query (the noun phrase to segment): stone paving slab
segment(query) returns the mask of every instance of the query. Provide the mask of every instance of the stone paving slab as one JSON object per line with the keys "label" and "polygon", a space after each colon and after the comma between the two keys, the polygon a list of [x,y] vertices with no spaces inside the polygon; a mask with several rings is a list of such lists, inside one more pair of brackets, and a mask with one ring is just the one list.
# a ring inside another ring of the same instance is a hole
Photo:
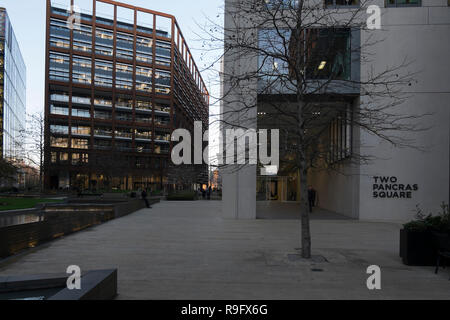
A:
{"label": "stone paving slab", "polygon": [[[220,217],[221,203],[217,201],[199,201],[195,202],[163,202],[130,215],[44,245],[0,267],[0,276],[64,272],[69,265],[79,265],[83,270],[106,269],[118,268],[118,299],[387,299],[450,299],[450,283],[448,270],[435,275],[432,267],[411,267],[403,265],[398,255],[399,225],[387,223],[363,222],[352,220],[315,220],[311,222],[314,255],[326,258],[307,262],[292,257],[298,254],[300,222],[296,220],[262,220],[246,221],[224,220]],[[382,267],[382,290],[374,292],[366,288],[366,268],[374,263]]]}

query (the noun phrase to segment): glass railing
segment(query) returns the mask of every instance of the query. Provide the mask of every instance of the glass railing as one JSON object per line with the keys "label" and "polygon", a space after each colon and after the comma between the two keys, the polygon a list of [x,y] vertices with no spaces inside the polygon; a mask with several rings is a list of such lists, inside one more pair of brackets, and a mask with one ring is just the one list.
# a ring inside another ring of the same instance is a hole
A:
{"label": "glass railing", "polygon": [[94,136],[106,137],[111,138],[112,136],[112,131],[98,130],[94,130]]}
{"label": "glass railing", "polygon": [[69,102],[69,97],[68,95],[52,94],[50,97],[50,98],[52,101],[63,102]]}
{"label": "glass railing", "polygon": [[121,138],[132,139],[133,136],[132,133],[126,132],[117,132],[116,130],[115,135],[115,137]]}

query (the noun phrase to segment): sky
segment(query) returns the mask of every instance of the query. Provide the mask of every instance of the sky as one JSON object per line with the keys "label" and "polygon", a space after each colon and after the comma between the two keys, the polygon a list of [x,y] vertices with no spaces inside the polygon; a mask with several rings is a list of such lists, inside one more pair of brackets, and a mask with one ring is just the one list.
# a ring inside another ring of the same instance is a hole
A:
{"label": "sky", "polygon": [[[27,112],[32,113],[43,111],[44,107],[45,65],[45,38],[46,0],[0,0],[0,6],[6,8],[15,32],[27,69]],[[201,70],[208,58],[201,60],[199,56],[203,53],[200,36],[203,29],[199,26],[207,24],[207,17],[217,19],[223,4],[223,0],[197,0],[193,1],[179,0],[125,0],[121,2],[174,15],[193,54],[198,66]],[[215,81],[210,79],[215,77],[206,73],[201,73],[211,93],[216,90],[210,87]],[[75,0],[77,5],[81,8],[92,8],[91,0]],[[67,0],[53,0],[64,5],[70,2]]]}

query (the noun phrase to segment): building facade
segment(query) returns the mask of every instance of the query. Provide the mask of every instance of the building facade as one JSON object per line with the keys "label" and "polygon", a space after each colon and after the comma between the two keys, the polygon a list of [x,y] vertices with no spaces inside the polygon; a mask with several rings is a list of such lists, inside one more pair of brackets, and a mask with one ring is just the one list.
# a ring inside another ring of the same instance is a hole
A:
{"label": "building facade", "polygon": [[[381,30],[351,29],[337,34],[333,28],[333,37],[341,37],[333,42],[333,46],[361,46],[369,41],[374,41],[367,54],[372,58],[370,63],[361,57],[334,56],[330,59],[321,59],[313,72],[306,68],[306,77],[317,79],[330,68],[340,67],[340,79],[349,82],[364,82],[365,76],[373,72],[382,72],[387,66],[400,65],[405,58],[411,58],[414,62],[406,66],[404,72],[414,74],[414,80],[402,91],[409,96],[399,107],[403,115],[426,114],[420,121],[427,130],[416,132],[399,132],[402,138],[414,140],[413,145],[421,148],[395,147],[360,127],[349,126],[347,120],[356,114],[365,98],[358,87],[342,86],[336,81],[333,94],[316,94],[311,105],[319,109],[329,107],[340,111],[325,126],[329,150],[328,161],[340,170],[309,170],[307,182],[317,190],[320,207],[357,219],[365,220],[406,221],[414,217],[417,204],[426,212],[437,212],[442,202],[449,203],[449,184],[450,104],[450,73],[442,70],[449,70],[448,53],[450,49],[450,5],[447,0],[372,0],[368,1],[310,0],[310,4],[318,6],[325,15],[334,15],[336,21],[354,8],[365,13],[369,5],[379,6],[381,15]],[[289,170],[281,165],[277,176],[260,176],[257,166],[247,166],[239,170],[223,171],[223,212],[227,218],[253,219],[257,217],[257,201],[296,202],[300,197],[300,173],[295,170]],[[246,96],[253,95],[252,99],[258,101],[256,109],[246,112],[244,121],[235,102],[223,102],[222,113],[227,115],[226,123],[235,123],[251,128],[278,128],[270,116],[274,103],[273,96],[259,89],[266,86],[259,81],[247,82],[248,94],[236,93],[243,100]],[[265,67],[255,55],[247,56],[243,53],[238,61],[234,52],[224,57],[224,74],[262,72]],[[225,1],[225,30],[232,30],[238,26],[258,35],[259,46],[272,38],[263,26],[250,25],[251,18],[237,21],[231,13],[240,0]],[[356,164],[352,160],[353,154],[369,153],[374,156],[370,161]],[[289,141],[289,127],[286,135],[281,138],[281,150],[284,141]],[[271,68],[282,68],[281,64],[271,62]],[[222,92],[229,92],[230,88],[225,81]],[[283,100],[283,109],[289,109],[289,103]],[[321,25],[321,32],[328,33],[326,26]],[[318,41],[312,52],[322,45]],[[341,61],[350,61],[347,66]],[[284,1],[288,4],[295,1]]]}
{"label": "building facade", "polygon": [[[47,188],[54,189],[80,188],[129,190],[144,187],[161,190],[164,186],[172,183],[168,178],[171,167],[170,155],[172,146],[171,133],[176,128],[186,128],[193,131],[194,121],[201,121],[206,131],[208,127],[208,92],[175,18],[171,15],[112,1],[92,1],[92,6],[86,11],[78,12],[76,7],[70,9],[53,6],[50,0],[47,3],[47,46],[46,105],[45,180]],[[197,166],[193,180],[207,179],[207,167]],[[121,14],[125,10],[131,19],[124,19]],[[109,14],[102,13],[100,8],[110,8]]]}
{"label": "building facade", "polygon": [[0,141],[1,155],[6,159],[15,162],[23,160],[21,151],[24,146],[23,136],[26,125],[24,116],[26,113],[26,67],[10,20],[7,13],[6,9],[0,7],[0,121],[1,125],[0,132]]}

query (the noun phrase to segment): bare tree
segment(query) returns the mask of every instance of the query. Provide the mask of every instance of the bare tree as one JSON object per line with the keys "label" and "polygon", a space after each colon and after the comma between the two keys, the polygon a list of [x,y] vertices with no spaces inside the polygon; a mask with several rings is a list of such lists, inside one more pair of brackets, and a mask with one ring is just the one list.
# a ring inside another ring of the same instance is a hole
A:
{"label": "bare tree", "polygon": [[42,192],[43,188],[44,164],[44,146],[45,120],[43,112],[35,112],[37,113],[24,115],[26,118],[26,128],[21,129],[17,134],[17,138],[14,142],[17,152],[17,159],[24,164],[39,169],[39,191]]}
{"label": "bare tree", "polygon": [[[341,161],[360,164],[370,162],[375,156],[352,147],[351,141],[343,145],[342,138],[353,139],[353,130],[362,130],[396,147],[420,147],[415,145],[410,133],[424,130],[417,120],[425,115],[405,113],[402,109],[408,97],[403,91],[414,82],[414,73],[410,71],[412,63],[406,56],[396,64],[382,68],[372,64],[375,58],[372,49],[383,41],[381,29],[371,32],[368,28],[366,8],[370,1],[359,1],[359,6],[344,8],[326,8],[323,1],[317,0],[225,0],[225,26],[211,20],[203,30],[204,46],[209,46],[208,50],[218,48],[224,50],[209,68],[221,61],[225,67],[221,70],[222,88],[218,101],[226,106],[220,113],[221,127],[234,128],[281,128],[282,153],[281,168],[300,171],[301,237],[303,258],[311,258],[311,240],[308,204],[308,171],[312,169],[339,171]],[[360,64],[365,66],[360,75]]]}

